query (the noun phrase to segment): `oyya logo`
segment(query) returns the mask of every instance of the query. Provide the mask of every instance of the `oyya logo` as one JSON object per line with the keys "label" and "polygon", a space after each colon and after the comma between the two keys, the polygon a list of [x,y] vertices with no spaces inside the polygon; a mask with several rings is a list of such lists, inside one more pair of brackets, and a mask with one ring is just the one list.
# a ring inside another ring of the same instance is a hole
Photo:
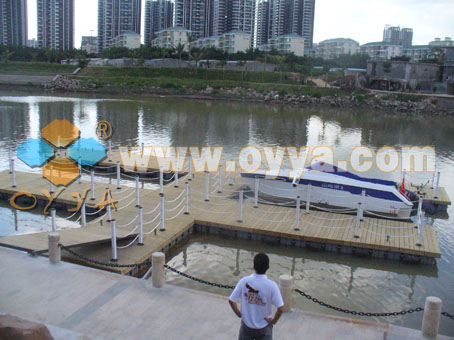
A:
{"label": "oyya logo", "polygon": [[83,166],[93,166],[106,156],[106,151],[103,145],[92,138],[80,138],[80,130],[67,120],[55,120],[41,130],[41,139],[29,139],[18,146],[17,151],[17,157],[31,167],[42,167],[42,175],[55,185],[60,186],[66,186],[79,177],[79,171],[77,163]]}

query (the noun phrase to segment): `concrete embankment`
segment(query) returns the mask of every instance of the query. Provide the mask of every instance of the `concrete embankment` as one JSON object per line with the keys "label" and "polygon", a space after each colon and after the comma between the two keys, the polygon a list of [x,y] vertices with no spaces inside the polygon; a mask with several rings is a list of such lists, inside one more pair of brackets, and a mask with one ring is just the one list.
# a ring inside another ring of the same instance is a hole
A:
{"label": "concrete embankment", "polygon": [[[151,281],[117,275],[68,263],[50,264],[47,258],[34,258],[17,251],[0,248],[0,286],[1,312],[8,313],[32,320],[36,320],[61,329],[84,334],[101,339],[204,339],[229,340],[237,338],[240,320],[232,313],[225,297],[169,285],[159,288],[152,287]],[[323,315],[296,310],[289,313],[285,313],[274,329],[276,339],[312,339],[386,340],[423,339],[420,331],[396,326]],[[454,339],[440,334],[436,339],[443,340]]]}
{"label": "concrete embankment", "polygon": [[21,75],[8,75],[0,74],[0,85],[13,85],[28,86],[26,85],[35,86],[43,86],[52,83],[54,76],[43,76]]}

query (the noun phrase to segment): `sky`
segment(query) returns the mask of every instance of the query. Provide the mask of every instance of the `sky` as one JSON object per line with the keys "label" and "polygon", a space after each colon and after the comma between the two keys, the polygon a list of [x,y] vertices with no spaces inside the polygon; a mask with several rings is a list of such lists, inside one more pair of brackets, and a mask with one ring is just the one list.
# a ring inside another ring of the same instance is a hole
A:
{"label": "sky", "polygon": [[[314,42],[335,38],[352,38],[361,44],[382,40],[384,25],[388,25],[413,28],[414,33],[413,40],[413,45],[425,45],[436,37],[454,37],[454,0],[316,0],[314,31]],[[82,35],[97,35],[97,0],[75,0],[75,47],[80,47]],[[36,0],[28,0],[29,39],[36,38],[37,34],[36,19]],[[142,0],[143,7],[146,0]],[[144,15],[142,15],[142,23],[144,20]]]}

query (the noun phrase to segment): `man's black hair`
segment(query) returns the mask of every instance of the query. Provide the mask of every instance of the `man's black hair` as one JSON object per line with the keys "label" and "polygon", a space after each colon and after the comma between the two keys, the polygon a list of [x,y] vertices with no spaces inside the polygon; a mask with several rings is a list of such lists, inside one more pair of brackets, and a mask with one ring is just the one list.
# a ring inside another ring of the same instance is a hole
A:
{"label": "man's black hair", "polygon": [[267,255],[263,253],[258,253],[260,254],[255,255],[254,260],[254,268],[257,274],[265,274],[266,272],[269,268],[269,259]]}

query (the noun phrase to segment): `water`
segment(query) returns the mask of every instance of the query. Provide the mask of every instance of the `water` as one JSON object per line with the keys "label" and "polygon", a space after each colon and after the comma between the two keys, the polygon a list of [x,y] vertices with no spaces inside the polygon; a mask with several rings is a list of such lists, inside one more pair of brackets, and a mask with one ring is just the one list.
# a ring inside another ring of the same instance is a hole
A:
{"label": "water", "polygon": [[[97,138],[95,131],[96,121],[108,120],[114,128],[113,146],[130,145],[224,146],[223,159],[237,159],[239,151],[246,145],[265,146],[310,146],[327,145],[333,148],[336,160],[347,160],[351,150],[358,145],[365,145],[375,151],[386,145],[398,148],[405,145],[434,146],[437,151],[437,168],[442,173],[440,185],[446,188],[452,199],[454,192],[454,182],[449,180],[454,174],[454,154],[452,148],[454,140],[454,121],[437,117],[420,117],[414,118],[386,113],[355,110],[300,108],[248,103],[217,102],[158,98],[145,100],[91,97],[82,98],[52,97],[0,91],[0,170],[8,168],[8,152],[29,138],[39,138],[41,129],[55,119],[67,119],[79,128],[83,137]],[[433,223],[438,232],[442,254],[436,265],[411,265],[397,262],[266,245],[254,242],[214,238],[206,235],[199,235],[186,244],[174,250],[170,264],[189,273],[208,280],[231,284],[250,272],[252,255],[258,250],[270,253],[272,264],[269,276],[276,279],[283,273],[293,272],[298,287],[314,296],[341,307],[369,311],[399,310],[423,305],[425,296],[434,295],[443,298],[444,310],[454,313],[454,243],[453,208],[449,207],[447,215],[435,216]],[[15,212],[5,202],[0,207],[0,236],[48,230],[51,221],[43,217],[40,210],[29,212]],[[392,318],[393,322],[409,327],[419,328],[422,314]],[[381,173],[375,167],[367,176],[400,181],[401,172]],[[296,296],[296,305],[307,310],[332,313]],[[170,282],[198,289],[210,289],[170,274]],[[452,321],[442,317],[441,333],[453,335]],[[407,181],[420,182],[432,177],[427,174],[417,174],[420,178],[408,177]],[[67,213],[62,212],[59,221],[67,227],[78,227],[77,222],[63,222]],[[17,169],[38,172],[30,169],[18,160]],[[222,289],[215,289],[215,293],[226,294]]]}

